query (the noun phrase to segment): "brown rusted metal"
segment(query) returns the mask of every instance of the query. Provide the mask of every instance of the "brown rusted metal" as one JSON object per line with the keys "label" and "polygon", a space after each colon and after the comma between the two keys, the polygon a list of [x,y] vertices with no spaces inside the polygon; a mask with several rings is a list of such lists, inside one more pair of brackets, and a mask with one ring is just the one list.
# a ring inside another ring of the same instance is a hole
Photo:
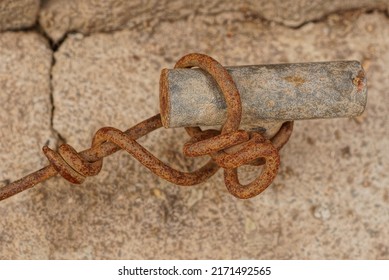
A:
{"label": "brown rusted metal", "polygon": [[[258,195],[268,187],[274,179],[277,173],[280,161],[278,150],[271,142],[258,133],[252,132],[250,138],[242,131],[238,131],[242,114],[241,102],[239,92],[232,78],[226,69],[213,59],[207,56],[196,54],[192,54],[184,57],[176,63],[175,68],[179,68],[198,67],[211,75],[218,85],[224,97],[227,107],[227,119],[221,130],[221,134],[204,140],[196,138],[196,134],[184,147],[184,153],[188,156],[196,156],[209,154],[216,163],[225,169],[224,173],[225,183],[227,188],[231,194],[239,198],[246,199]],[[264,167],[260,175],[252,183],[245,185],[240,185],[237,173],[237,168],[242,165],[250,163],[258,159],[264,159]],[[235,145],[240,145],[240,149],[233,153],[227,153],[225,149]],[[198,135],[201,131],[201,127],[186,127],[187,131],[191,131],[195,130]],[[276,139],[280,139],[280,149],[282,146],[282,138],[287,141],[290,137],[281,135]],[[280,133],[284,134],[286,133],[283,129]],[[294,126],[289,125],[290,129]]]}
{"label": "brown rusted metal", "polygon": [[[278,133],[269,140],[257,132],[247,132],[239,129],[242,116],[242,106],[239,92],[232,78],[226,69],[219,63],[210,57],[202,54],[189,54],[180,59],[174,68],[183,68],[198,67],[209,73],[215,80],[224,96],[227,107],[227,118],[221,130],[203,130],[199,127],[186,127],[187,132],[191,138],[184,146],[184,154],[188,156],[199,156],[208,155],[212,158],[202,167],[192,172],[185,172],[179,171],[165,164],[140,145],[136,140],[162,126],[162,121],[160,113],[140,123],[124,132],[111,127],[104,127],[97,131],[93,138],[91,148],[79,153],[67,144],[62,144],[56,152],[45,145],[43,151],[49,161],[50,165],[0,189],[0,201],[31,187],[59,173],[64,178],[73,184],[80,184],[89,176],[97,175],[102,167],[102,159],[122,149],[126,151],[159,177],[178,185],[188,186],[198,184],[210,178],[220,167],[224,168],[224,176],[227,189],[234,196],[244,199],[256,196],[267,188],[275,178],[280,162],[278,150],[289,140],[293,127],[293,121],[284,123]],[[260,174],[252,183],[245,185],[240,184],[237,174],[237,168],[245,164],[264,165]],[[161,79],[161,87],[163,87],[163,79]]]}

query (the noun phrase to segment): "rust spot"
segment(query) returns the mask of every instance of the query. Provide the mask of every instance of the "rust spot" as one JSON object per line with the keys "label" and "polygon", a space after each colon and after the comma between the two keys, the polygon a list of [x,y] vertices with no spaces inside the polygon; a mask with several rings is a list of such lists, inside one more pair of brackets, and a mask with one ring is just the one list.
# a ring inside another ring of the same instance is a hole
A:
{"label": "rust spot", "polygon": [[350,146],[346,146],[340,150],[341,152],[341,156],[345,158],[349,158],[351,155],[351,151]]}
{"label": "rust spot", "polygon": [[386,190],[383,196],[383,201],[385,202],[389,202],[389,192],[387,191]]}
{"label": "rust spot", "polygon": [[365,72],[362,70],[360,70],[357,75],[353,80],[353,84],[358,87],[357,88],[358,92],[362,91],[362,89],[363,89],[365,85],[364,81],[365,77]]}
{"label": "rust spot", "polygon": [[304,84],[305,83],[305,79],[299,76],[288,76],[284,78],[286,79],[285,80],[289,82],[294,84],[297,88],[298,87]]}
{"label": "rust spot", "polygon": [[307,139],[306,139],[308,144],[313,146],[314,144],[315,146],[315,140],[313,138],[309,137],[307,137]]}
{"label": "rust spot", "polygon": [[271,100],[267,102],[267,106],[271,108],[275,106],[275,102],[272,100]]}

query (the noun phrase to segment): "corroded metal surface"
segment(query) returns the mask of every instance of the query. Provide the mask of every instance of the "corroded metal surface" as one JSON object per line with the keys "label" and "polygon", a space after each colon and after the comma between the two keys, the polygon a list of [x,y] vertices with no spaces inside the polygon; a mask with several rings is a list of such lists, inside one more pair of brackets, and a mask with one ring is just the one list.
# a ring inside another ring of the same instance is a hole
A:
{"label": "corroded metal surface", "polygon": [[[224,177],[227,190],[236,197],[243,199],[254,197],[264,191],[272,182],[277,174],[280,163],[279,151],[289,139],[293,129],[293,119],[355,116],[363,111],[366,101],[366,77],[358,62],[340,62],[307,64],[240,67],[227,69],[210,57],[202,54],[189,54],[180,59],[177,63],[174,71],[163,69],[160,81],[161,95],[160,93],[161,113],[142,122],[124,132],[112,127],[104,127],[97,131],[93,138],[91,148],[79,153],[67,144],[61,145],[57,152],[44,145],[43,151],[49,161],[50,165],[0,189],[0,201],[29,188],[57,174],[74,184],[80,184],[89,176],[96,176],[102,168],[102,159],[122,149],[126,151],[156,175],[175,184],[187,186],[198,184],[210,178],[221,166],[224,170]],[[184,146],[184,154],[191,157],[208,155],[212,158],[202,167],[192,172],[183,172],[172,168],[158,159],[135,140],[159,128],[178,123],[182,124],[191,138]],[[255,131],[246,131],[241,129],[241,121],[244,120],[253,126],[258,125],[259,118],[279,123],[280,128],[270,137]],[[243,186],[239,181],[237,168],[246,164],[258,166],[263,165],[261,172],[253,182]],[[209,125],[220,124],[224,119],[221,131],[210,129],[204,131],[196,124]],[[193,116],[194,120],[184,124],[180,122]],[[202,81],[204,85],[199,88],[198,81]],[[183,69],[197,67],[202,70]]]}
{"label": "corroded metal surface", "polygon": [[[270,132],[271,137],[284,121],[319,118],[353,117],[361,114],[365,108],[367,97],[367,89],[365,73],[358,61],[340,61],[335,62],[304,63],[226,67],[235,82],[240,94],[242,105],[242,127],[247,128],[261,127],[267,130],[273,126],[278,125],[275,130]],[[226,105],[219,88],[211,76],[199,69],[164,69],[161,74],[160,101],[162,120],[164,127],[202,126],[212,126],[222,124],[226,117]]]}
{"label": "corroded metal surface", "polygon": [[[226,69],[213,59],[207,56],[198,54],[192,54],[184,57],[176,63],[175,68],[181,68],[198,67],[210,75],[217,84],[223,94],[227,109],[227,118],[221,129],[221,134],[209,138],[200,136],[203,132],[200,127],[186,127],[187,132],[192,136],[192,140],[184,147],[184,153],[189,156],[198,156],[209,154],[218,165],[224,168],[224,177],[226,186],[229,192],[236,197],[244,199],[250,198],[259,194],[267,188],[273,181],[278,171],[280,160],[278,150],[271,142],[259,133],[253,132],[249,134],[244,131],[238,131],[242,116],[242,108],[240,94],[234,81]],[[242,185],[239,181],[237,173],[237,168],[242,165],[254,162],[259,159],[264,159],[264,167],[258,177],[252,182],[246,185]],[[239,150],[230,153],[225,149],[238,145]],[[162,89],[164,86],[162,73],[161,84]],[[281,134],[289,135],[284,131],[280,131]],[[290,135],[283,137],[288,140]],[[163,105],[165,100],[160,100]],[[165,96],[161,94],[161,99]]]}
{"label": "corroded metal surface", "polygon": [[[50,165],[0,189],[0,200],[7,198],[31,187],[59,173],[64,178],[74,184],[81,184],[87,176],[97,175],[101,171],[103,158],[121,149],[126,151],[155,174],[175,184],[187,186],[201,183],[216,173],[220,167],[224,168],[226,186],[230,193],[239,198],[246,199],[259,194],[269,186],[276,176],[280,162],[278,150],[289,140],[293,127],[293,122],[286,122],[279,131],[270,141],[257,132],[247,132],[239,129],[242,115],[242,106],[239,92],[232,78],[225,68],[209,56],[198,54],[189,54],[178,61],[175,67],[179,68],[198,67],[210,74],[219,86],[224,96],[227,106],[227,119],[222,127],[221,131],[209,130],[202,131],[200,127],[185,127],[191,138],[184,148],[184,153],[188,156],[197,156],[210,155],[211,159],[203,167],[191,172],[183,172],[172,168],[155,157],[135,140],[163,126],[160,114],[142,122],[124,132],[111,127],[104,127],[97,131],[92,142],[91,148],[79,153],[68,144],[64,144],[59,147],[58,151],[54,151],[47,146],[43,146],[43,151],[49,161]],[[240,184],[237,174],[237,168],[243,164],[264,165],[260,174],[252,183],[245,185]]]}

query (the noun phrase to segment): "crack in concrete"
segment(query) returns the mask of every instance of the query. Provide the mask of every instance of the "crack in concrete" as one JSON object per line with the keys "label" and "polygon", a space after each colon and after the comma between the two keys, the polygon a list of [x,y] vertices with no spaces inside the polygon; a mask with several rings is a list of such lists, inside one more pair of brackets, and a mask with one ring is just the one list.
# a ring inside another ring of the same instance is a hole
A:
{"label": "crack in concrete", "polygon": [[[321,23],[327,21],[329,17],[336,15],[342,16],[349,13],[355,13],[360,12],[360,15],[365,14],[370,14],[376,12],[379,14],[381,14],[385,15],[385,17],[389,18],[389,14],[388,10],[384,10],[379,8],[374,8],[370,9],[364,8],[354,8],[356,9],[352,9],[342,10],[326,14],[318,18],[306,21],[297,26],[290,26],[283,24],[279,24],[281,25],[289,28],[295,30],[302,28],[308,24],[312,23],[315,24]],[[274,21],[269,21],[272,22]]]}
{"label": "crack in concrete", "polygon": [[[56,143],[57,147],[55,148],[58,148],[61,144],[66,143],[66,140],[56,128],[55,130],[54,123],[55,104],[54,97],[53,74],[53,69],[56,62],[55,57],[55,53],[60,45],[57,44],[53,42],[53,41],[44,30],[37,19],[36,23],[35,24],[32,29],[39,34],[46,40],[52,51],[51,58],[51,63],[49,73],[49,83],[50,89],[49,89],[51,110],[50,111],[50,129],[52,133],[56,139]],[[64,41],[61,41],[61,45],[62,43]]]}
{"label": "crack in concrete", "polygon": [[55,107],[54,96],[53,77],[53,69],[56,62],[54,55],[54,51],[53,50],[52,57],[50,71],[50,102],[51,106],[50,123],[50,129],[57,139],[57,149],[61,144],[66,143],[66,140],[56,128],[55,130],[54,123],[54,119]]}

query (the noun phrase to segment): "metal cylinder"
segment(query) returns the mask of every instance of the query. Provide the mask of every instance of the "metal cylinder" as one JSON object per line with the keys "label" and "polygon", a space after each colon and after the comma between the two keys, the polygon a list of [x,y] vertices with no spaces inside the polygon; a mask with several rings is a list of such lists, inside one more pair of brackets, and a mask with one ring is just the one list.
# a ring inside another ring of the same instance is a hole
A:
{"label": "metal cylinder", "polygon": [[[336,61],[331,62],[303,63],[226,67],[233,79],[240,93],[242,105],[242,126],[247,128],[266,127],[266,124],[280,124],[289,120],[324,118],[349,117],[360,115],[364,110],[367,98],[367,89],[365,73],[360,63],[356,61]],[[218,86],[210,75],[199,69],[162,69],[160,84],[160,101],[162,122],[165,127],[206,126],[213,126],[223,124],[226,117],[226,106],[223,95]]]}

